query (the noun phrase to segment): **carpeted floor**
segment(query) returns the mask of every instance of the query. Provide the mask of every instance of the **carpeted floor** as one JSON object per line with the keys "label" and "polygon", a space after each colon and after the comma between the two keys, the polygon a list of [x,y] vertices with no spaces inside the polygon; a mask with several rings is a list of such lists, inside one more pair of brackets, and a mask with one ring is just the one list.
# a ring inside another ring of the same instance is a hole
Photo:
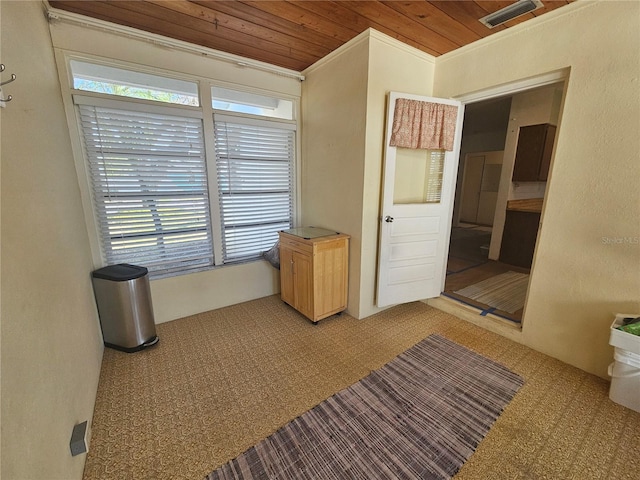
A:
{"label": "carpeted floor", "polygon": [[637,479],[640,466],[640,414],[609,401],[607,382],[419,302],[398,306],[364,320],[356,320],[347,315],[330,317],[314,325],[273,296],[159,325],[160,344],[146,351],[128,354],[109,349],[105,350],[84,479],[200,479],[337,391],[351,385],[430,334],[437,333],[501,363],[526,379],[524,384],[473,455],[457,474],[456,479]]}
{"label": "carpeted floor", "polygon": [[342,390],[290,422],[268,437],[208,476],[206,480],[237,480],[272,479],[303,480],[328,479],[372,479],[450,480],[472,453],[525,380],[502,365],[434,333],[356,383]]}

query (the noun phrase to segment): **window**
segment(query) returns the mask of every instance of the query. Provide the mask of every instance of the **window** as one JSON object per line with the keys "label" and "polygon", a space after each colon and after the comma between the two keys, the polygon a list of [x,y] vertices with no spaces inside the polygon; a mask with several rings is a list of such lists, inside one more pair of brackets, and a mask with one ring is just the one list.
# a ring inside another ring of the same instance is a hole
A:
{"label": "window", "polygon": [[266,123],[237,118],[215,115],[214,122],[215,127],[216,165],[223,234],[223,255],[225,261],[241,260],[253,256],[255,252],[268,250],[278,240],[278,231],[292,227],[293,207],[294,132],[292,125],[273,126]]}
{"label": "window", "polygon": [[167,275],[258,258],[277,241],[279,231],[293,226],[295,187],[295,125],[292,100],[211,86],[205,103],[201,105],[198,83],[72,60],[73,95],[84,152],[102,258],[105,264],[130,263],[147,267],[152,276]]}
{"label": "window", "polygon": [[202,121],[199,119],[119,108],[109,108],[80,104],[78,108],[91,182],[96,217],[104,259],[107,264],[132,263],[145,266],[152,272],[168,273],[185,269],[213,265],[213,256]]}
{"label": "window", "polygon": [[212,87],[211,91],[212,95],[212,105],[214,109],[231,112],[244,113],[268,117],[290,120],[294,120],[293,109],[293,101],[274,97],[239,91],[229,89],[220,87]]}
{"label": "window", "polygon": [[398,148],[396,154],[393,201],[394,204],[433,203],[441,202],[442,180],[445,154],[445,150],[433,150],[402,148]]}
{"label": "window", "polygon": [[195,106],[199,105],[198,87],[196,83],[108,66],[75,60],[71,60],[70,65],[73,78],[73,88],[79,90],[168,103]]}

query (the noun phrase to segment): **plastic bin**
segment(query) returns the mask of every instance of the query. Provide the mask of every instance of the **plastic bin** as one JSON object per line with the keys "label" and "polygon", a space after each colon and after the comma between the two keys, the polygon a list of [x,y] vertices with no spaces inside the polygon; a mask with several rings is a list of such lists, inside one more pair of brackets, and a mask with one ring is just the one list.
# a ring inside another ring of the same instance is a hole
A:
{"label": "plastic bin", "polygon": [[147,268],[128,264],[119,264],[102,268],[92,272],[92,280],[103,336],[104,344],[108,347],[127,352],[135,352],[156,344],[159,340],[156,334]]}
{"label": "plastic bin", "polygon": [[639,314],[617,314],[611,327],[610,344],[615,347],[614,356],[614,362],[609,365],[608,374],[612,377],[609,395],[610,400],[640,413],[640,336],[619,330],[615,327],[622,325],[624,318],[629,317],[636,318]]}

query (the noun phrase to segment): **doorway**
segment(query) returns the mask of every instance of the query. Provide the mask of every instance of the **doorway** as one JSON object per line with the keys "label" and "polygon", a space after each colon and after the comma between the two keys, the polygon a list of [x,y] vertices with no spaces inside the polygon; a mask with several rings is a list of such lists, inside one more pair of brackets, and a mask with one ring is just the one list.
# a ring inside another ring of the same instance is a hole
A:
{"label": "doorway", "polygon": [[[477,311],[479,315],[496,317],[518,326],[522,324],[535,247],[546,190],[547,176],[515,181],[513,174],[521,128],[536,125],[558,126],[564,89],[564,81],[555,81],[541,86],[466,104],[447,268],[443,295]],[[512,260],[521,257],[525,260]]]}

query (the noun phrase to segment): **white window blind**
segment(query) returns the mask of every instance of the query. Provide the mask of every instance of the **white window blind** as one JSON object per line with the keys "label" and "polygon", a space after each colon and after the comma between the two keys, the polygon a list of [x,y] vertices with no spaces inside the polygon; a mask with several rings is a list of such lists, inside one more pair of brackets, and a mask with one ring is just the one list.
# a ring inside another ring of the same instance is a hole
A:
{"label": "white window blind", "polygon": [[214,115],[216,157],[223,240],[223,256],[225,262],[239,261],[257,257],[264,251],[269,249],[278,240],[278,231],[292,227],[294,179],[295,133],[293,125],[283,124],[279,127],[268,126],[263,122],[251,121]]}
{"label": "white window blind", "polygon": [[444,168],[445,150],[427,150],[428,159],[428,163],[425,182],[425,203],[438,203],[441,201],[442,185],[442,181]]}
{"label": "white window blind", "polygon": [[107,264],[131,263],[147,267],[150,272],[164,273],[213,265],[213,255],[202,119],[169,115],[163,112],[155,113],[80,104],[78,108],[83,140],[87,157],[97,221],[104,258]]}

